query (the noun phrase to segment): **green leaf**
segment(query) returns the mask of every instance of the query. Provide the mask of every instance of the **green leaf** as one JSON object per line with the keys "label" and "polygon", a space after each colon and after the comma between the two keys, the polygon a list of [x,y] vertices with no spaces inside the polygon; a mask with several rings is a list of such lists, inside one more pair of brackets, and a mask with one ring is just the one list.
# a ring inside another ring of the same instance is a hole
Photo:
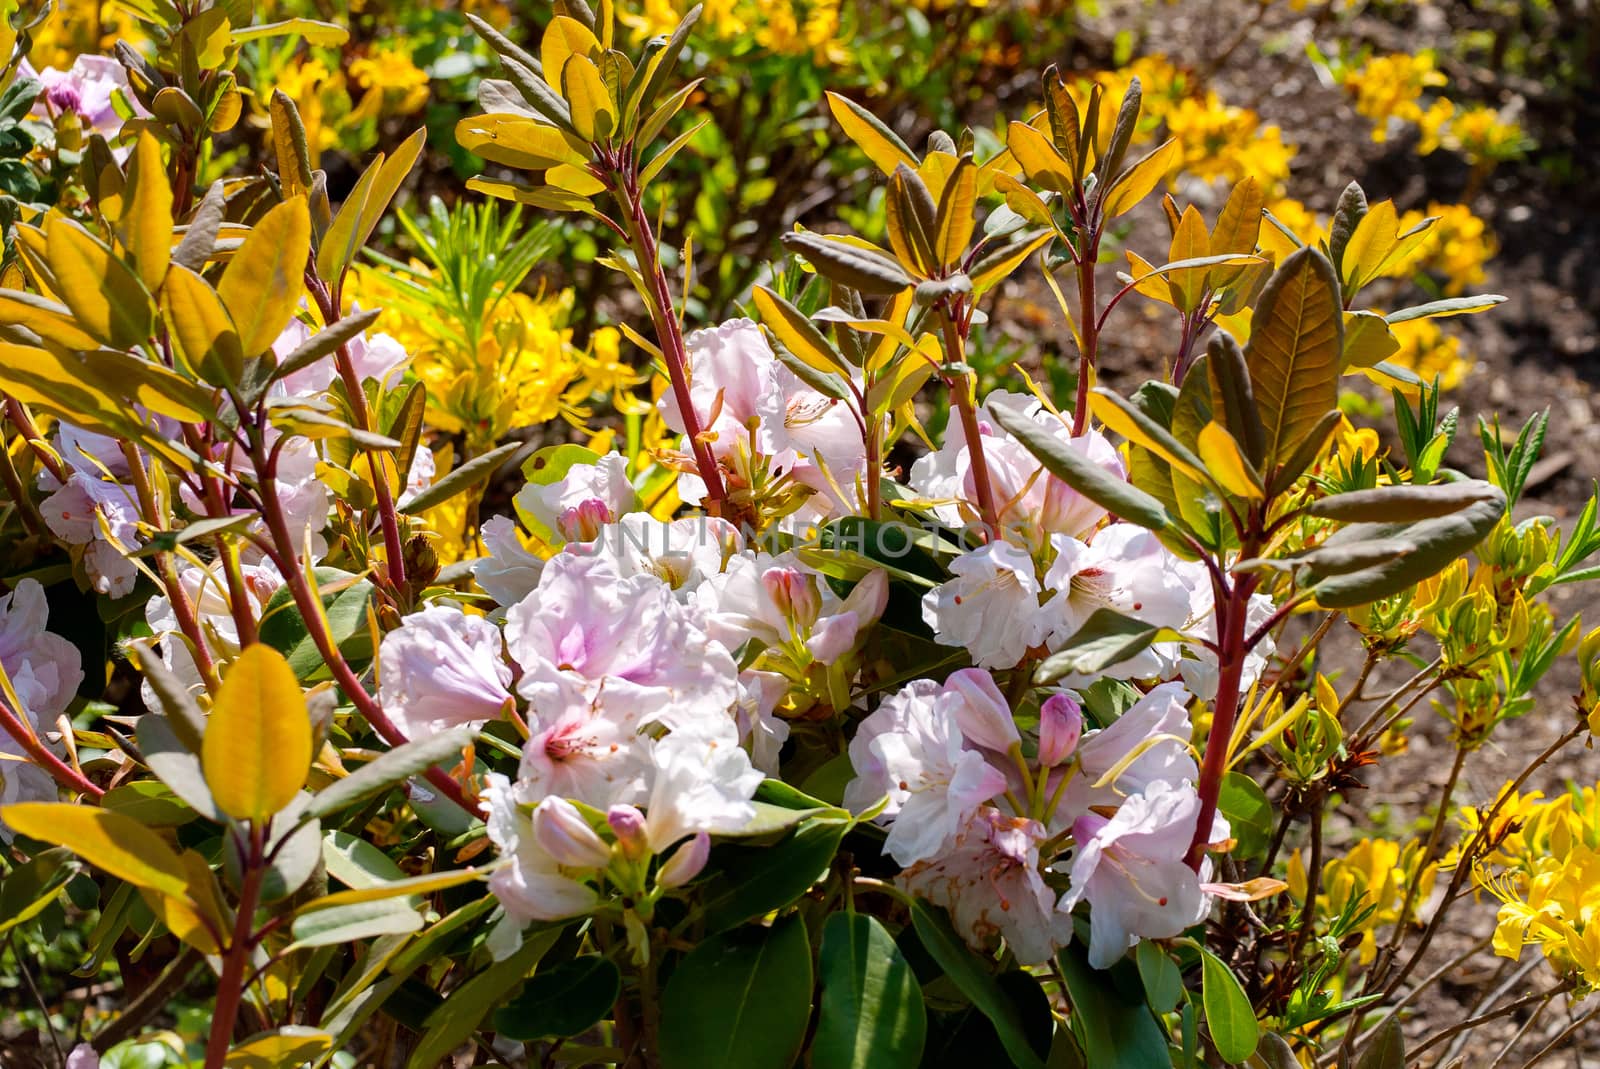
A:
{"label": "green leaf", "polygon": [[1237,843],[1232,857],[1246,859],[1263,855],[1272,836],[1274,810],[1261,787],[1254,779],[1240,772],[1229,772],[1224,778],[1218,800],[1219,808],[1228,819],[1231,831]]}
{"label": "green leaf", "polygon": [[920,988],[910,966],[891,935],[875,917],[856,913],[833,913],[825,922],[819,958],[821,998],[817,1029],[810,1048],[811,1069],[910,1069],[920,1063],[926,1035],[926,1011]]}
{"label": "green leaf", "polygon": [[894,259],[882,253],[840,240],[809,232],[795,232],[782,235],[784,246],[805,257],[823,276],[851,287],[866,295],[888,296],[897,293],[911,285],[913,280]]}
{"label": "green leaf", "polygon": [[919,164],[915,154],[897,134],[867,109],[842,95],[829,91],[826,95],[829,108],[836,120],[851,139],[885,175],[893,174],[897,167],[903,165],[914,168]]}
{"label": "green leaf", "polygon": [[1175,1009],[1184,996],[1182,975],[1169,953],[1159,944],[1150,940],[1140,940],[1135,949],[1135,960],[1148,1005],[1155,1013],[1164,1014]]}
{"label": "green leaf", "polygon": [[447,1056],[476,1030],[492,1008],[502,1002],[505,995],[527,975],[555,943],[560,934],[560,928],[530,934],[516,953],[485,968],[453,990],[422,1022],[421,1035],[406,1064],[406,1069],[433,1069],[446,1061]]}
{"label": "green leaf", "polygon": [[780,345],[809,367],[824,373],[849,372],[848,366],[834,347],[809,318],[786,299],[763,286],[755,286],[752,299],[763,324],[773,333]]}
{"label": "green leaf", "polygon": [[304,948],[353,942],[383,935],[401,934],[420,930],[423,926],[423,917],[414,906],[396,898],[392,897],[347,904],[303,913],[295,917],[290,928],[295,948]]}
{"label": "green leaf", "polygon": [[520,1042],[528,1042],[549,1037],[571,1038],[585,1032],[610,1013],[620,991],[621,972],[610,959],[597,955],[584,955],[539,973],[527,981],[519,995],[494,1012],[493,1027],[498,1036]]}
{"label": "green leaf", "polygon": [[1384,317],[1390,325],[1419,319],[1443,317],[1481,312],[1505,302],[1507,297],[1495,294],[1446,298],[1399,310]]}
{"label": "green leaf", "polygon": [[1264,457],[1268,468],[1287,459],[1312,432],[1325,413],[1336,407],[1343,327],[1338,284],[1331,266],[1321,252],[1307,247],[1290,254],[1266,284],[1252,318],[1252,331],[1245,351],[1253,392],[1264,429]]}
{"label": "green leaf", "polygon": [[310,335],[307,340],[277,363],[269,379],[274,381],[294,373],[332,354],[341,346],[360,335],[378,319],[382,309],[372,309],[351,314]]}
{"label": "green leaf", "polygon": [[406,743],[387,752],[316,794],[306,812],[308,816],[321,817],[334,813],[383,790],[442,761],[459,755],[476,735],[470,728],[457,728]]}
{"label": "green leaf", "polygon": [[181,740],[175,728],[176,721],[155,712],[140,717],[136,730],[136,739],[146,764],[154,774],[195,812],[215,822],[224,823],[227,818],[218,807],[206,783],[199,755]]}
{"label": "green leaf", "polygon": [[1095,1069],[1170,1069],[1171,1063],[1166,1033],[1157,1023],[1145,1001],[1143,986],[1125,961],[1108,970],[1095,970],[1089,965],[1082,942],[1075,942],[1057,954],[1059,963],[1066,978],[1072,1009],[1072,1020],[1085,1054],[1087,1064]]}
{"label": "green leaf", "polygon": [[301,39],[307,44],[325,47],[336,47],[348,40],[350,32],[340,25],[306,18],[292,18],[284,20],[234,29],[231,37],[235,44],[277,36],[293,36]]}
{"label": "green leaf", "polygon": [[1252,389],[1247,362],[1237,342],[1227,332],[1219,332],[1209,345],[1205,364],[1212,395],[1213,419],[1218,418],[1240,446],[1249,462],[1259,471],[1265,456],[1265,433]]}
{"label": "green leaf", "polygon": [[659,1054],[663,1069],[790,1069],[800,1052],[811,1012],[812,960],[804,924],[796,914],[777,920],[770,928],[752,927],[716,935],[701,943],[679,963],[663,991]]}
{"label": "green leaf", "polygon": [[116,349],[130,349],[149,342],[154,322],[154,305],[147,290],[132,269],[111,254],[107,246],[77,222],[53,213],[46,221],[46,258],[55,277],[55,288],[81,328]]}
{"label": "green leaf", "polygon": [[1064,647],[1044,660],[1035,671],[1034,682],[1038,685],[1047,685],[1067,675],[1078,674],[1094,674],[1134,656],[1162,637],[1164,629],[1126,615],[1108,607],[1102,607],[1095,610],[1066,642]]}
{"label": "green leaf", "polygon": [[72,861],[72,852],[66,848],[56,847],[36,853],[29,861],[11,867],[0,887],[0,934],[10,930],[39,915],[55,901],[60,891],[81,870]]}
{"label": "green leaf", "polygon": [[1175,528],[1177,523],[1157,499],[1110,473],[1061,441],[1046,428],[1027,416],[998,407],[993,413],[994,419],[1021,442],[1049,471],[1074,489],[1122,519],[1156,531],[1165,531]]}
{"label": "green leaf", "polygon": [[[367,632],[366,606],[374,594],[370,580],[358,579],[337,569],[317,568],[315,574],[330,633],[334,641],[348,657],[360,659],[372,655]],[[292,593],[286,585],[270,598],[263,615],[260,633],[261,640],[285,655],[292,670],[297,677],[309,680],[319,674],[326,677],[328,670],[295,604]]]}
{"label": "green leaf", "polygon": [[238,820],[262,821],[285,808],[305,783],[312,757],[312,734],[307,706],[296,675],[282,655],[269,646],[259,643],[246,648],[230,667],[218,692],[203,740],[202,760],[206,781],[219,809]]}
{"label": "green leaf", "polygon": [[992,1024],[1013,1064],[1021,1069],[1043,1069],[1043,1055],[1030,1044],[1018,1007],[1000,986],[988,968],[969,948],[952,926],[944,910],[917,899],[912,902],[911,912],[914,928],[921,943],[945,974]]}
{"label": "green leaf", "polygon": [[1347,522],[1393,523],[1413,521],[1452,514],[1474,504],[1499,500],[1503,495],[1499,489],[1487,482],[1476,480],[1461,481],[1426,485],[1394,485],[1337,494],[1318,499],[1307,510],[1311,516]]}
{"label": "green leaf", "polygon": [[1397,1018],[1391,1015],[1379,1028],[1378,1033],[1355,1063],[1355,1069],[1405,1069],[1407,1062],[1403,1035]]}
{"label": "green leaf", "polygon": [[845,820],[811,819],[775,844],[757,847],[720,844],[714,848],[709,869],[715,873],[702,899],[706,927],[712,933],[729,929],[793,902],[825,874],[849,825]]}
{"label": "green leaf", "polygon": [[1399,537],[1416,545],[1413,551],[1346,574],[1329,576],[1313,583],[1312,590],[1319,604],[1326,608],[1343,608],[1363,604],[1400,592],[1433,575],[1475,547],[1489,533],[1504,512],[1504,497],[1498,494],[1492,499],[1477,502],[1453,514],[1422,520],[1412,524],[1351,524],[1331,535],[1324,546],[1339,546]]}
{"label": "green leaf", "polygon": [[1237,979],[1225,963],[1213,953],[1202,948],[1202,993],[1206,1023],[1219,1054],[1228,1062],[1242,1061],[1254,1053],[1259,1042],[1260,1030],[1251,1004]]}

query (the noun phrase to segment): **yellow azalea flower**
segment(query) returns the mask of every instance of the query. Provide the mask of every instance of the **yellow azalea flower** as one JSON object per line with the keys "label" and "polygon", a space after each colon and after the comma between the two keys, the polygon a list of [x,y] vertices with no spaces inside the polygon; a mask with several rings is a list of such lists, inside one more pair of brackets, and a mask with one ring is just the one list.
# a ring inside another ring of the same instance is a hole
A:
{"label": "yellow azalea flower", "polygon": [[[1395,323],[1391,329],[1400,343],[1400,350],[1389,358],[1389,362],[1414,372],[1424,382],[1432,382],[1437,376],[1440,386],[1447,390],[1454,390],[1472,369],[1474,361],[1471,353],[1461,352],[1461,339],[1452,334],[1447,334],[1432,319],[1414,319],[1407,323]],[[1415,388],[1401,388],[1408,395],[1415,393]]]}
{"label": "yellow azalea flower", "polygon": [[1438,274],[1445,279],[1445,293],[1453,296],[1485,283],[1485,266],[1499,251],[1498,242],[1484,220],[1476,216],[1466,204],[1429,203],[1425,212],[1411,211],[1402,214],[1398,226],[1402,233],[1417,225],[1426,217],[1436,218],[1424,240],[1411,255],[1395,262],[1388,273],[1397,277],[1405,277],[1424,271]]}
{"label": "yellow azalea flower", "polygon": [[126,6],[113,0],[57,0],[45,23],[33,29],[28,58],[36,69],[48,67],[64,70],[70,68],[79,55],[87,54],[110,54],[115,43],[121,40],[142,51],[149,39],[142,26],[131,14]]}
{"label": "yellow azalea flower", "polygon": [[1353,96],[1356,112],[1374,121],[1372,140],[1384,143],[1390,135],[1391,120],[1407,123],[1415,123],[1424,113],[1419,101],[1425,90],[1445,85],[1447,80],[1436,68],[1432,52],[1424,51],[1415,54],[1399,53],[1375,57],[1359,68],[1345,72],[1344,87]]}
{"label": "yellow azalea flower", "polygon": [[[1420,842],[1411,842],[1402,848],[1398,842],[1382,839],[1362,839],[1341,856],[1333,859],[1323,865],[1321,887],[1316,900],[1316,915],[1325,920],[1348,915],[1357,919],[1349,930],[1362,936],[1358,957],[1363,964],[1372,961],[1377,951],[1377,930],[1397,922],[1410,882],[1417,873],[1424,847]],[[1304,863],[1297,852],[1289,857],[1287,881],[1291,895],[1303,903],[1309,888]],[[1436,861],[1421,871],[1418,899],[1426,902],[1440,867]]]}
{"label": "yellow azalea flower", "polygon": [[366,55],[356,59],[349,65],[349,78],[365,93],[355,112],[374,119],[415,113],[426,104],[429,94],[429,76],[412,62],[409,46],[400,41],[382,45]]}

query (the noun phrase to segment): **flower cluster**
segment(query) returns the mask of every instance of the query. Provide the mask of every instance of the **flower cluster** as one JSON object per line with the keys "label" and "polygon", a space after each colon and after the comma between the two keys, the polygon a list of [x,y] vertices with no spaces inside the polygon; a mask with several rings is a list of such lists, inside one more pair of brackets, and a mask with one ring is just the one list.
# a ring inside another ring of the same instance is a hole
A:
{"label": "flower cluster", "polygon": [[[55,726],[58,717],[65,712],[84,679],[79,650],[61,636],[46,631],[50,611],[44,589],[35,579],[23,579],[8,593],[0,596],[0,714],[20,721],[24,730],[54,751],[61,752],[60,744],[47,742],[47,733],[60,734]],[[11,732],[0,731],[0,805],[56,797],[56,787],[48,772],[32,760]],[[10,833],[0,820],[0,842],[10,842]]]}

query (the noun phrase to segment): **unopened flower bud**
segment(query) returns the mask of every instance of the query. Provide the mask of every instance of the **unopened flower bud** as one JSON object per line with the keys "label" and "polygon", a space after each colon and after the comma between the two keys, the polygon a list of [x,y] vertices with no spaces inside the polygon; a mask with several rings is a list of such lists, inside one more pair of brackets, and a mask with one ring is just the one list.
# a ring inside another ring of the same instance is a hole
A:
{"label": "unopened flower bud", "polygon": [[704,867],[709,857],[710,841],[708,832],[700,831],[692,838],[682,843],[668,858],[657,873],[656,881],[661,887],[674,888],[682,886],[694,878]]}
{"label": "unopened flower bud", "polygon": [[611,849],[596,833],[573,805],[564,799],[552,796],[542,800],[534,810],[531,816],[535,837],[541,847],[561,865],[572,868],[592,869],[605,867],[610,861]]}
{"label": "unopened flower bud", "polygon": [[1072,757],[1082,733],[1083,719],[1080,705],[1066,693],[1056,693],[1042,704],[1040,712],[1039,745],[1038,757],[1041,767],[1056,767]]}
{"label": "unopened flower bud", "polygon": [[954,715],[962,734],[971,742],[980,747],[1004,754],[1021,739],[1009,705],[989,672],[981,669],[969,668],[952,673],[944,685],[946,692],[958,697]]}
{"label": "unopened flower bud", "polygon": [[616,836],[624,855],[631,860],[637,860],[651,853],[644,814],[633,805],[619,804],[611,807],[607,813],[607,822]]}
{"label": "unopened flower bud", "polygon": [[792,567],[772,567],[762,573],[761,580],[769,596],[789,621],[798,629],[808,628],[820,616],[821,600],[814,576]]}
{"label": "unopened flower bud", "polygon": [[605,502],[597,498],[588,498],[573,507],[565,509],[558,518],[558,526],[562,535],[568,542],[591,542],[598,538],[604,526],[614,521],[615,517]]}

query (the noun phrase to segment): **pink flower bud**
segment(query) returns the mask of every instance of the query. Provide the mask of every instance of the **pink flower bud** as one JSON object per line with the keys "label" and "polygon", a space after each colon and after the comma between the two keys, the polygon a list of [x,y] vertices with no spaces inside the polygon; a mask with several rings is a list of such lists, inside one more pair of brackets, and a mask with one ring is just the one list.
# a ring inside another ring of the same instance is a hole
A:
{"label": "pink flower bud", "polygon": [[589,498],[562,511],[557,521],[561,534],[569,542],[591,542],[598,538],[603,527],[616,519],[605,502],[597,498]]}
{"label": "pink flower bud", "polygon": [[1066,693],[1056,693],[1041,705],[1038,762],[1044,767],[1054,767],[1063,763],[1074,753],[1082,732],[1083,718],[1079,704]]}
{"label": "pink flower bud", "polygon": [[969,668],[952,673],[944,685],[945,692],[958,698],[954,711],[957,724],[967,740],[980,747],[1002,753],[1021,740],[1008,703],[989,673],[981,669]]}
{"label": "pink flower bud", "polygon": [[611,806],[607,813],[607,822],[616,836],[624,855],[631,860],[637,860],[651,853],[644,814],[634,806],[623,804]]}
{"label": "pink flower bud", "polygon": [[564,799],[552,796],[542,800],[534,810],[531,818],[535,837],[540,846],[562,866],[587,869],[603,868],[610,862],[611,849],[596,833],[573,805]]}
{"label": "pink flower bud", "polygon": [[773,567],[763,572],[761,578],[766,591],[779,609],[797,630],[807,628],[816,621],[821,609],[821,599],[816,583],[816,577],[793,567]]}
{"label": "pink flower bud", "polygon": [[675,849],[657,873],[656,881],[659,886],[670,888],[680,887],[690,881],[704,868],[709,856],[710,840],[707,832],[701,831]]}

